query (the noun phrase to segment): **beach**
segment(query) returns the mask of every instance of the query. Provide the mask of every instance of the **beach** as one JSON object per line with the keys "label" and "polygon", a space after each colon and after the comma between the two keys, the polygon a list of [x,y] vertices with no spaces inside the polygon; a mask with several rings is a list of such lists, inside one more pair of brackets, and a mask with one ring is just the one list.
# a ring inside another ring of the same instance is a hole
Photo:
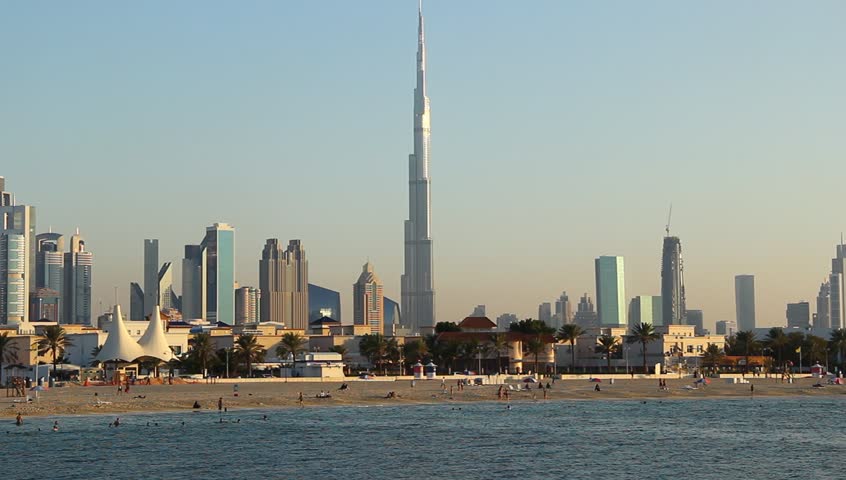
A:
{"label": "beach", "polygon": [[[204,383],[164,385],[133,385],[128,393],[117,393],[117,386],[75,386],[55,387],[39,393],[38,398],[28,403],[13,397],[0,397],[0,416],[13,417],[19,413],[25,416],[140,413],[146,412],[193,411],[195,401],[200,405],[199,411],[217,411],[219,398],[227,410],[266,408],[303,408],[333,406],[481,402],[536,402],[564,400],[663,399],[751,397],[750,385],[754,385],[754,397],[793,396],[822,396],[846,394],[846,386],[830,385],[820,388],[812,387],[820,380],[812,378],[797,379],[793,384],[781,383],[779,379],[749,378],[751,384],[732,384],[723,379],[713,379],[709,385],[696,388],[693,379],[666,379],[667,390],[658,389],[658,379],[616,379],[612,385],[607,378],[598,383],[582,379],[549,381],[551,389],[540,389],[537,383],[528,384],[530,390],[524,390],[526,383],[511,383],[508,400],[498,398],[499,385],[467,386],[459,390],[456,377],[445,377],[443,389],[440,377],[436,380],[417,380],[412,388],[412,380],[347,380],[348,388],[340,391],[341,382],[254,382],[237,384],[227,383]],[[316,398],[322,392],[329,392],[330,398]],[[303,395],[302,406],[298,400],[300,391]],[[396,397],[388,397],[393,391]]]}

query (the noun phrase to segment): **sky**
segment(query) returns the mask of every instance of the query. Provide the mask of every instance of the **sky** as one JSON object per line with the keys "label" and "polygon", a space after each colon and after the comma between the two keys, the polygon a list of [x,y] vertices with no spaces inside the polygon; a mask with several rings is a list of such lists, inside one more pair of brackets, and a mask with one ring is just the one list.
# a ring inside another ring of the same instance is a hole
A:
{"label": "sky", "polygon": [[[432,221],[438,320],[460,321],[476,304],[486,304],[490,318],[505,312],[535,318],[538,304],[567,291],[574,304],[584,291],[594,296],[594,257],[624,255],[627,296],[660,294],[660,248],[670,203],[673,207],[671,232],[682,239],[688,308],[703,309],[706,327],[734,316],[734,275],[755,274],[758,325],[784,325],[786,302],[814,301],[846,222],[843,214],[846,84],[844,1],[749,1],[745,2],[425,0],[429,90],[432,112]],[[259,254],[266,238],[302,239],[309,258],[311,282],[342,292],[345,322],[351,322],[351,289],[368,257],[385,284],[386,295],[398,300],[407,202],[407,159],[411,149],[417,1],[287,1],[5,2],[0,9],[0,171],[20,203],[36,205],[38,229],[71,233],[78,226],[95,258],[94,309],[112,304],[116,286],[120,302],[127,308],[129,281],[142,281],[143,238],[160,238],[161,260],[180,264],[184,244],[199,243],[208,225],[223,221],[236,227],[236,276],[241,285],[256,285]]]}

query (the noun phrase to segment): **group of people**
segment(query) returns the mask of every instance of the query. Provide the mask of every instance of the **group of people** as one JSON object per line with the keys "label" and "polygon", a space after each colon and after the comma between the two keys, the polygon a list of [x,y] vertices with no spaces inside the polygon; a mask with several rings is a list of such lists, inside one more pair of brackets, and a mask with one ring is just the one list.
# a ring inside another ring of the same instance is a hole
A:
{"label": "group of people", "polygon": [[659,379],[659,390],[664,391],[669,391],[669,387],[668,387],[665,379]]}

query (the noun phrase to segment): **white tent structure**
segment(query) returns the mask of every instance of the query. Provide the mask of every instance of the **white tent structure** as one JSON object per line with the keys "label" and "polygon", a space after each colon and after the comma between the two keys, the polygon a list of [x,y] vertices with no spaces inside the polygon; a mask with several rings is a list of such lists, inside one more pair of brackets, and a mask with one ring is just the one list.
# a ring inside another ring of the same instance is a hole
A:
{"label": "white tent structure", "polygon": [[147,328],[145,332],[138,342],[139,345],[143,351],[143,356],[154,358],[166,362],[170,361],[175,357],[171,349],[165,336],[163,325],[161,319],[159,306],[156,306],[152,314]]}
{"label": "white tent structure", "polygon": [[102,348],[95,359],[101,362],[119,362],[130,363],[144,355],[144,351],[135,340],[132,339],[122,319],[120,305],[115,305],[113,313],[113,324],[110,332]]}

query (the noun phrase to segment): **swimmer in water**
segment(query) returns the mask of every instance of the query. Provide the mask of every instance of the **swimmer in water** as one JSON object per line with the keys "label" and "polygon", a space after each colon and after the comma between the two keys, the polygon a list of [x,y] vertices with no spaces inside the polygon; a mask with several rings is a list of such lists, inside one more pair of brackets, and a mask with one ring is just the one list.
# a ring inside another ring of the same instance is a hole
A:
{"label": "swimmer in water", "polygon": [[118,427],[120,425],[120,421],[118,416],[113,423],[114,428],[115,427]]}
{"label": "swimmer in water", "polygon": [[52,426],[52,431],[56,432],[60,430],[59,429],[58,421],[55,421],[53,427]]}
{"label": "swimmer in water", "polygon": [[23,424],[23,419],[21,414],[19,412],[16,417],[16,421],[15,422],[16,426],[22,426]]}
{"label": "swimmer in water", "polygon": [[507,410],[510,410],[508,411],[512,410],[512,406],[510,405],[508,405],[507,408]]}

